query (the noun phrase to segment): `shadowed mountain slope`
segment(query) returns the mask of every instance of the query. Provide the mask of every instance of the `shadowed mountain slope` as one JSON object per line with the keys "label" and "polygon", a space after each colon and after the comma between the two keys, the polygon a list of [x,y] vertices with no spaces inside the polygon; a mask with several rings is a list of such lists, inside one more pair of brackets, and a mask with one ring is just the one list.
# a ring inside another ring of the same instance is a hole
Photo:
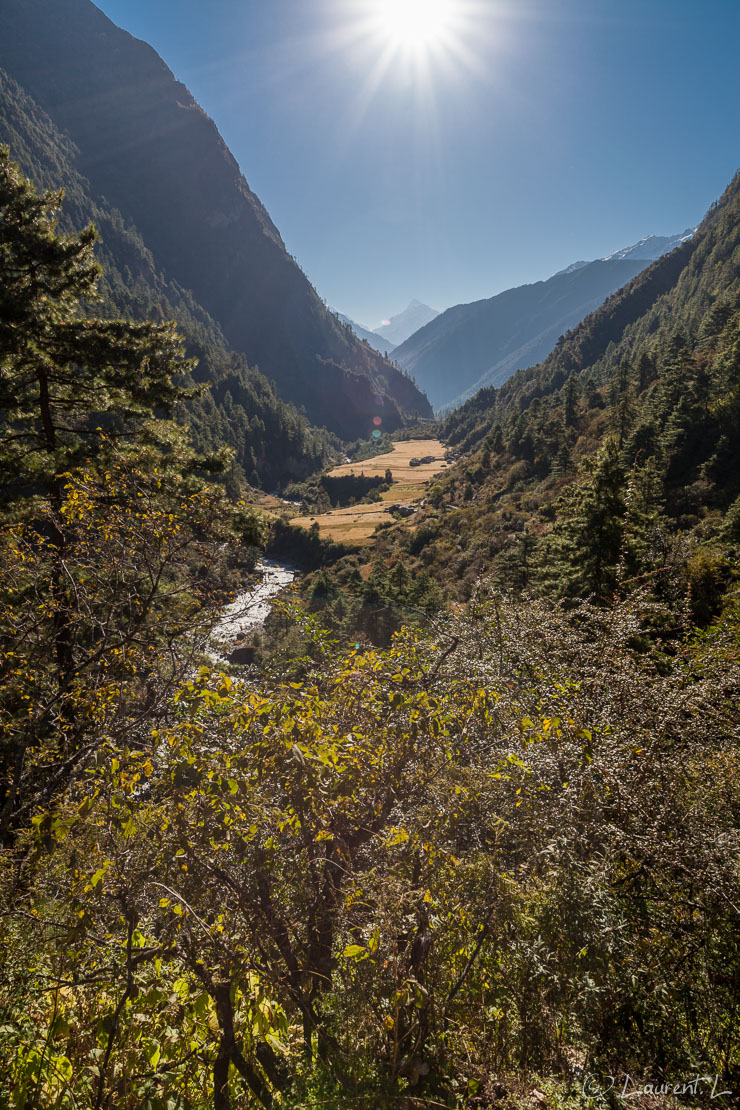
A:
{"label": "shadowed mountain slope", "polygon": [[330,437],[325,430],[312,428],[294,406],[277,397],[274,385],[248,365],[244,356],[230,349],[217,323],[195,300],[190,292],[160,272],[137,230],[102,197],[95,198],[90,183],[75,170],[77,151],[70,139],[59,131],[48,116],[4,70],[0,70],[0,142],[8,145],[15,160],[39,190],[65,190],[59,221],[61,231],[73,234],[92,222],[101,236],[94,251],[103,271],[98,285],[99,299],[87,308],[94,315],[142,320],[175,320],[186,342],[188,354],[199,359],[194,378],[210,384],[210,390],[187,404],[187,411],[179,415],[189,423],[197,449],[206,453],[228,444],[235,452],[234,479],[247,478],[252,485],[273,489],[304,477],[321,467],[331,455]]}
{"label": "shadowed mountain slope", "polygon": [[276,382],[282,397],[304,407],[310,418],[349,438],[368,433],[377,414],[388,429],[400,425],[405,415],[429,415],[429,405],[412,383],[333,318],[287,250],[264,207],[251,190],[213,123],[151,47],[118,28],[88,0],[3,0],[0,62],[77,146],[76,169],[106,201],[136,227],[158,267],[192,294],[222,328],[227,341]]}

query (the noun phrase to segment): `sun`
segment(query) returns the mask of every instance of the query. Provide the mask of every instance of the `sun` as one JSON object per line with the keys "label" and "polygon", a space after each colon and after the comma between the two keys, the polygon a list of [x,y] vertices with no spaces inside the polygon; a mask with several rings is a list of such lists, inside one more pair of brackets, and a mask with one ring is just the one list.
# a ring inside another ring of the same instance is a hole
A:
{"label": "sun", "polygon": [[481,45],[488,42],[493,22],[492,5],[505,5],[512,0],[322,0],[333,15],[333,25],[325,40],[325,54],[352,71],[352,94],[340,109],[343,134],[356,134],[377,98],[389,104],[394,96],[412,97],[413,112],[402,117],[414,119],[415,136],[438,134],[437,109],[445,89],[463,90],[474,81],[488,81],[489,69],[482,64]]}
{"label": "sun", "polygon": [[456,10],[455,0],[375,0],[373,20],[379,33],[388,39],[393,46],[420,53],[424,53],[444,43],[454,29]]}

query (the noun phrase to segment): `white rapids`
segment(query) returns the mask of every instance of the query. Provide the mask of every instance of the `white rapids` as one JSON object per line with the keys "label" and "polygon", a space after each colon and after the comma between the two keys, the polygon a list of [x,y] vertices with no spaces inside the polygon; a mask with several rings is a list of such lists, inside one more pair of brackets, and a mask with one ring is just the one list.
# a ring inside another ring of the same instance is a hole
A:
{"label": "white rapids", "polygon": [[241,639],[249,632],[261,627],[269,614],[271,600],[296,578],[296,571],[287,565],[273,561],[260,559],[256,565],[256,571],[262,574],[261,582],[240,592],[230,604],[224,608],[209,637],[209,653],[214,662],[228,664],[227,654],[238,646],[237,638]]}

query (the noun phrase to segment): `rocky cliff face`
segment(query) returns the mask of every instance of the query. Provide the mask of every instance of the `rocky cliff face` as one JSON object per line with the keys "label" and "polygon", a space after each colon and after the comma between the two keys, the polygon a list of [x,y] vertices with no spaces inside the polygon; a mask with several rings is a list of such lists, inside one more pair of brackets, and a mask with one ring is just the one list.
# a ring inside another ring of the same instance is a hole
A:
{"label": "rocky cliff face", "polygon": [[97,191],[136,225],[159,268],[189,290],[221,326],[228,341],[275,382],[285,398],[304,406],[311,419],[349,437],[368,433],[377,414],[385,427],[397,426],[405,415],[430,415],[428,402],[405,376],[355,338],[328,311],[286,249],[265,208],[251,190],[216,127],[152,48],[118,28],[88,0],[3,0],[0,64],[22,85],[78,147],[78,168]]}

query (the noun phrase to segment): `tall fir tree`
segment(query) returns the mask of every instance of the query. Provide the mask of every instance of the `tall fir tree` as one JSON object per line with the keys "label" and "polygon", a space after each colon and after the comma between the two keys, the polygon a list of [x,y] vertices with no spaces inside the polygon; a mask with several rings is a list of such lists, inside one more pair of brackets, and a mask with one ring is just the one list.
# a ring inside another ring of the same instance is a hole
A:
{"label": "tall fir tree", "polygon": [[5,504],[26,500],[35,493],[56,496],[59,476],[86,459],[99,454],[112,439],[153,450],[163,457],[184,448],[182,436],[172,423],[156,419],[153,413],[170,414],[176,402],[193,394],[177,385],[175,378],[191,369],[173,325],[93,319],[84,311],[95,298],[99,270],[93,255],[96,233],[92,225],[77,235],[57,235],[55,217],[62,201],[62,192],[39,194],[11,160],[8,148],[0,148],[0,486]]}

